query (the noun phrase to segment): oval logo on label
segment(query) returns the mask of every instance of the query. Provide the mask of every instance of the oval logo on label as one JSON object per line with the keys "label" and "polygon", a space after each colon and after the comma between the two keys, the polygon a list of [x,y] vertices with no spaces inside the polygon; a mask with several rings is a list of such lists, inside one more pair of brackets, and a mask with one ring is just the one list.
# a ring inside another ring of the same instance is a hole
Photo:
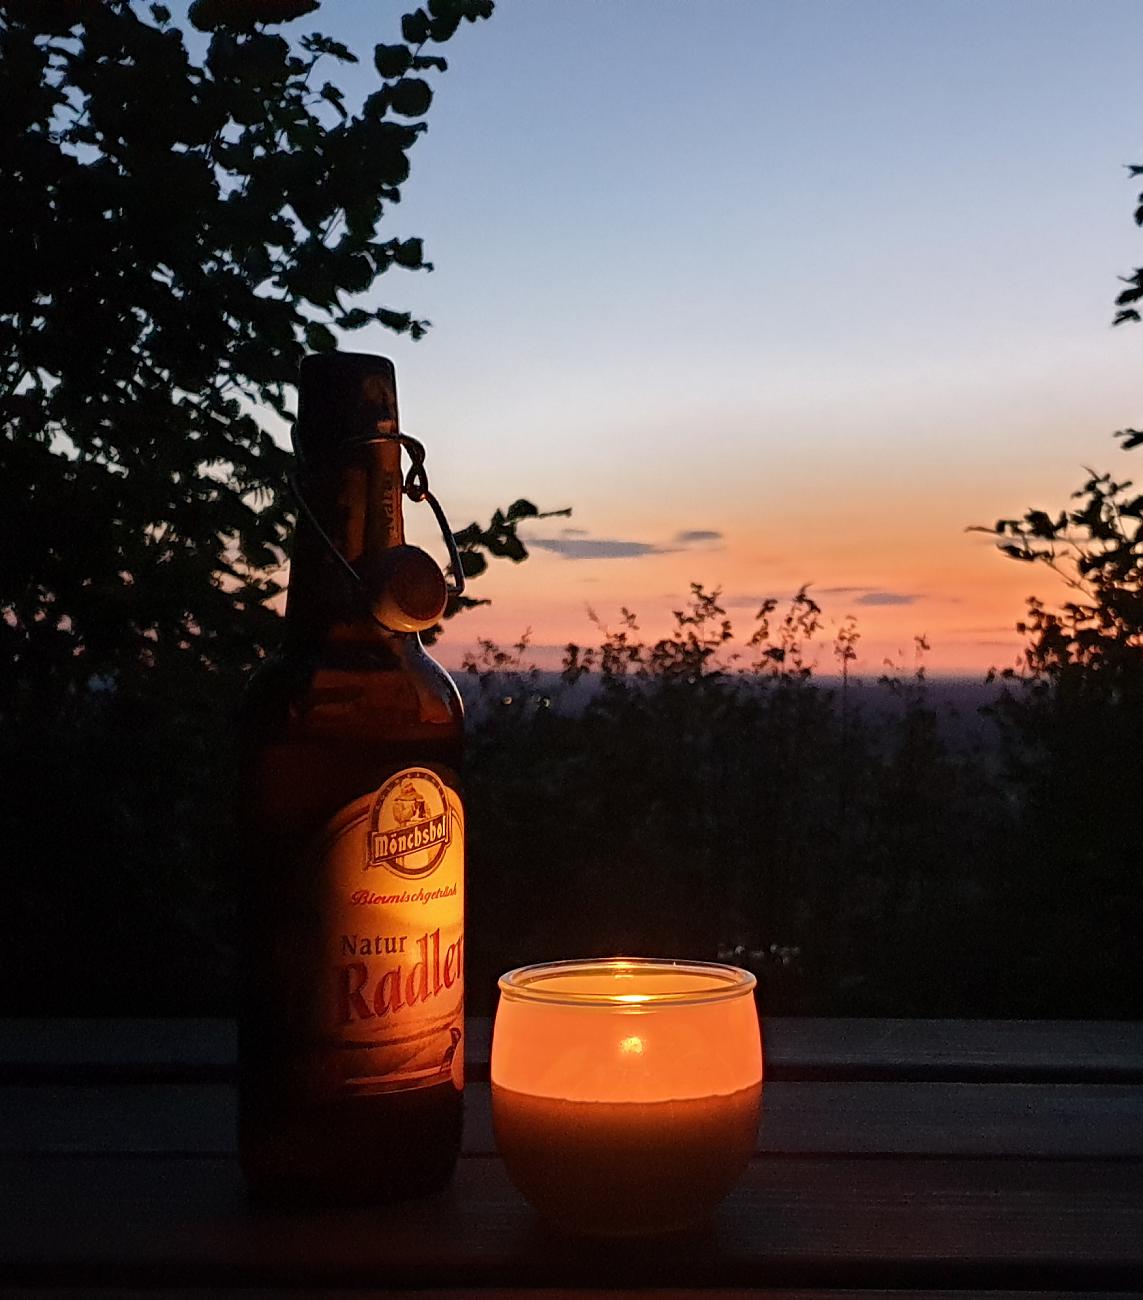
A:
{"label": "oval logo on label", "polygon": [[392,777],[378,792],[371,808],[367,852],[366,869],[383,866],[403,878],[422,878],[432,873],[439,864],[452,838],[452,818],[446,790],[434,773],[421,769],[405,769]]}

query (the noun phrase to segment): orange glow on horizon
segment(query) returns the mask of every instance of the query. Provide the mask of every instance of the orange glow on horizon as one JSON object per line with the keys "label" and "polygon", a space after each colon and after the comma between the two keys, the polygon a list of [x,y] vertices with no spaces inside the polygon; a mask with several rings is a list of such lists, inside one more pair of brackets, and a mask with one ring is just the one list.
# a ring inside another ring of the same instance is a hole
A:
{"label": "orange glow on horizon", "polygon": [[[687,604],[692,580],[721,593],[720,601],[736,633],[727,651],[738,654],[737,667],[749,662],[746,646],[763,600],[772,596],[780,602],[770,622],[780,618],[800,585],[816,575],[797,571],[791,562],[753,561],[748,549],[728,545],[726,550],[646,557],[633,563],[617,560],[572,562],[535,549],[524,566],[497,571],[495,564],[472,590],[492,600],[449,623],[435,653],[453,668],[483,638],[509,650],[527,633],[530,645],[521,658],[542,668],[556,668],[564,645],[597,646],[607,629],[618,629],[623,607],[635,613],[641,635],[648,644],[672,632],[675,611]],[[822,611],[820,627],[807,655],[819,675],[839,672],[832,645],[838,629],[851,617],[859,634],[851,672],[880,675],[888,659],[905,671],[913,670],[916,637],[923,637],[929,647],[922,659],[929,674],[982,676],[989,668],[1013,666],[1025,642],[1014,626],[1025,615],[1027,598],[1033,593],[1050,602],[1065,591],[1055,575],[1004,559],[983,537],[956,537],[958,553],[912,553],[912,565],[871,548],[863,554],[854,548],[828,566],[814,565],[820,578],[807,589]]]}
{"label": "orange glow on horizon", "polygon": [[[868,679],[891,669],[909,675],[917,664],[916,638],[928,644],[920,659],[930,676],[977,676],[1018,665],[1025,639],[1015,630],[1034,594],[1050,605],[1066,598],[1066,587],[1047,567],[1021,564],[999,554],[993,537],[968,528],[1021,514],[1029,504],[1058,508],[1083,478],[1071,451],[1032,464],[1024,453],[984,448],[978,433],[896,451],[882,466],[848,445],[834,449],[836,457],[819,459],[795,442],[740,447],[733,456],[681,460],[669,436],[666,454],[628,474],[620,501],[613,477],[561,488],[569,496],[543,504],[573,506],[572,517],[529,521],[520,529],[530,557],[520,566],[493,559],[470,593],[491,600],[447,625],[436,654],[452,669],[484,638],[507,650],[529,634],[522,664],[558,669],[565,645],[592,646],[621,623],[621,609],[631,610],[647,643],[671,634],[675,612],[687,604],[692,581],[717,592],[735,631],[735,667],[750,663],[746,645],[763,599],[777,598],[776,618],[803,584],[821,608],[821,624],[807,657],[817,675],[833,676],[841,670],[832,645],[838,629],[853,618],[859,637],[849,671]],[[1125,454],[1094,438],[1100,465]],[[452,510],[457,517],[487,512],[459,504]],[[427,531],[422,544],[439,548]]]}

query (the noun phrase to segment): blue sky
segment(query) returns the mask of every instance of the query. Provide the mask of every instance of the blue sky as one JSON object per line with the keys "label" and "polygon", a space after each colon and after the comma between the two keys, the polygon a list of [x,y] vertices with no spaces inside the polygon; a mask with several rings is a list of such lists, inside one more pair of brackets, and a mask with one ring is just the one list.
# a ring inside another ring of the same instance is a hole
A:
{"label": "blue sky", "polygon": [[[498,0],[494,17],[457,33],[390,233],[424,236],[435,273],[385,277],[380,298],[435,322],[421,344],[361,331],[350,344],[397,360],[405,426],[430,444],[435,485],[458,526],[523,493],[544,506],[574,506],[575,518],[532,530],[542,542],[526,565],[481,579],[495,604],[449,633],[456,644],[480,634],[508,639],[528,625],[543,644],[591,634],[583,608],[638,607],[653,631],[694,579],[721,586],[735,606],[814,580],[832,614],[859,613],[871,666],[914,632],[929,632],[936,667],[973,668],[1009,658],[1024,595],[1054,588],[995,556],[963,526],[1066,500],[1088,463],[1128,473],[1138,462],[1115,448],[1110,431],[1138,419],[1143,329],[1109,330],[1117,277],[1143,260],[1124,163],[1143,160],[1143,117],[1133,77],[1143,26],[1140,4],[943,0],[903,3],[740,0]],[[298,27],[319,26],[367,57],[375,41],[395,39],[402,6],[370,0],[328,0]],[[354,74],[364,92],[374,84],[368,58]],[[678,541],[686,531],[720,534],[702,542]]]}

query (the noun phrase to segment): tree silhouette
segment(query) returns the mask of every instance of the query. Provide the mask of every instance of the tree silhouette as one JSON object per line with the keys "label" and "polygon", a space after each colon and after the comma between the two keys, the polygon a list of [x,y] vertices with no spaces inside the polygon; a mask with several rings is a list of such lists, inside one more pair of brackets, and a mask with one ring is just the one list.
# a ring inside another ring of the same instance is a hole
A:
{"label": "tree silhouette", "polygon": [[1143,683],[1143,496],[1134,491],[1131,481],[1115,482],[1110,475],[1091,472],[1072,500],[1079,503],[1052,516],[1040,509],[1030,509],[1022,519],[999,520],[991,531],[1000,539],[1000,550],[1011,559],[1052,568],[1072,592],[1072,598],[1053,610],[1037,598],[1029,598],[1027,619],[1017,624],[1017,630],[1031,637],[1023,658],[1032,677],[1054,679],[1071,670],[1097,675],[1118,692]]}
{"label": "tree silhouette", "polygon": [[[1029,598],[1027,618],[1016,625],[1018,631],[1031,637],[1024,651],[1024,668],[1033,681],[1058,682],[1067,675],[1116,694],[1143,698],[1143,497],[1129,480],[1117,481],[1110,475],[1089,469],[1083,486],[1072,494],[1073,507],[1052,513],[1039,508],[1028,509],[1021,519],[999,519],[992,528],[973,528],[996,536],[1001,553],[1016,561],[1047,566],[1060,577],[1073,595],[1055,610],[1036,597]],[[1128,286],[1118,294],[1113,325],[1140,322],[1140,312],[1132,305],[1143,299],[1143,268],[1136,268],[1131,276],[1122,278]],[[1143,431],[1128,427],[1114,433],[1126,450],[1143,445]],[[1134,215],[1136,224],[1143,227],[1143,195],[1139,194]],[[1143,166],[1130,166],[1129,173],[1135,177],[1143,175]]]}
{"label": "tree silhouette", "polygon": [[[1010,919],[1012,943],[1041,955],[1031,979],[1050,990],[1055,1014],[1089,1013],[1082,989],[1101,989],[1103,1014],[1137,1015],[1134,990],[1143,987],[1138,932],[1143,919],[1138,888],[1138,848],[1143,835],[1143,752],[1138,741],[1143,731],[1143,498],[1130,483],[1090,469],[1068,508],[1052,512],[1031,508],[1019,519],[1000,519],[990,530],[1003,554],[1017,562],[1050,569],[1066,584],[1069,596],[1056,607],[1032,596],[1017,630],[1028,637],[1021,667],[999,673],[1005,688],[993,709],[1005,757],[1004,774],[1012,796],[1022,810],[1020,839],[1003,911]],[[1143,297],[1143,269],[1137,269],[1117,299],[1116,325],[1141,319],[1131,304]],[[1115,434],[1127,449],[1143,444],[1143,432],[1127,428]],[[1143,194],[1134,217],[1143,226]]]}
{"label": "tree silhouette", "polygon": [[[243,672],[276,635],[280,569],[293,506],[284,490],[288,456],[270,434],[260,410],[290,418],[292,387],[302,351],[334,348],[335,334],[375,324],[418,339],[429,324],[404,307],[374,305],[377,281],[393,269],[430,270],[420,238],[390,232],[391,222],[444,60],[436,51],[461,25],[490,15],[493,0],[433,0],[401,18],[400,39],[372,50],[378,86],[354,109],[336,78],[358,55],[322,34],[286,35],[275,28],[317,7],[315,0],[194,0],[189,18],[204,33],[189,40],[160,3],[145,8],[120,0],[0,0],[0,227],[5,269],[0,288],[0,464],[5,500],[0,577],[0,703],[30,690],[42,699],[113,682],[124,693],[148,680],[222,668]],[[470,574],[482,568],[480,550],[524,558],[515,527],[528,502],[465,532]]]}

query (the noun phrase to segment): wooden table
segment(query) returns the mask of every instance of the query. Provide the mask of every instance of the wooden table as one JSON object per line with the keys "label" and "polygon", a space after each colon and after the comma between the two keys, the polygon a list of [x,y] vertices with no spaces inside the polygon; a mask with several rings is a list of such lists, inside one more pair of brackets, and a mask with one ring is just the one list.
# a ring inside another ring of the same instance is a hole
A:
{"label": "wooden table", "polygon": [[223,1021],[0,1021],[0,1296],[241,1295],[379,1296],[413,1288],[438,1297],[611,1295],[636,1288],[646,1297],[727,1297],[798,1289],[800,1294],[959,1291],[1085,1293],[1143,1291],[1143,1024],[1101,1023],[773,1020],[766,1025],[767,1080],[757,1156],[741,1185],[702,1231],[655,1241],[595,1244],[562,1240],[545,1231],[506,1179],[491,1138],[487,1077],[488,1022],[473,1022],[464,1156],[448,1195],[395,1208],[315,1213],[254,1211],[244,1202],[234,1157],[234,1027]]}

